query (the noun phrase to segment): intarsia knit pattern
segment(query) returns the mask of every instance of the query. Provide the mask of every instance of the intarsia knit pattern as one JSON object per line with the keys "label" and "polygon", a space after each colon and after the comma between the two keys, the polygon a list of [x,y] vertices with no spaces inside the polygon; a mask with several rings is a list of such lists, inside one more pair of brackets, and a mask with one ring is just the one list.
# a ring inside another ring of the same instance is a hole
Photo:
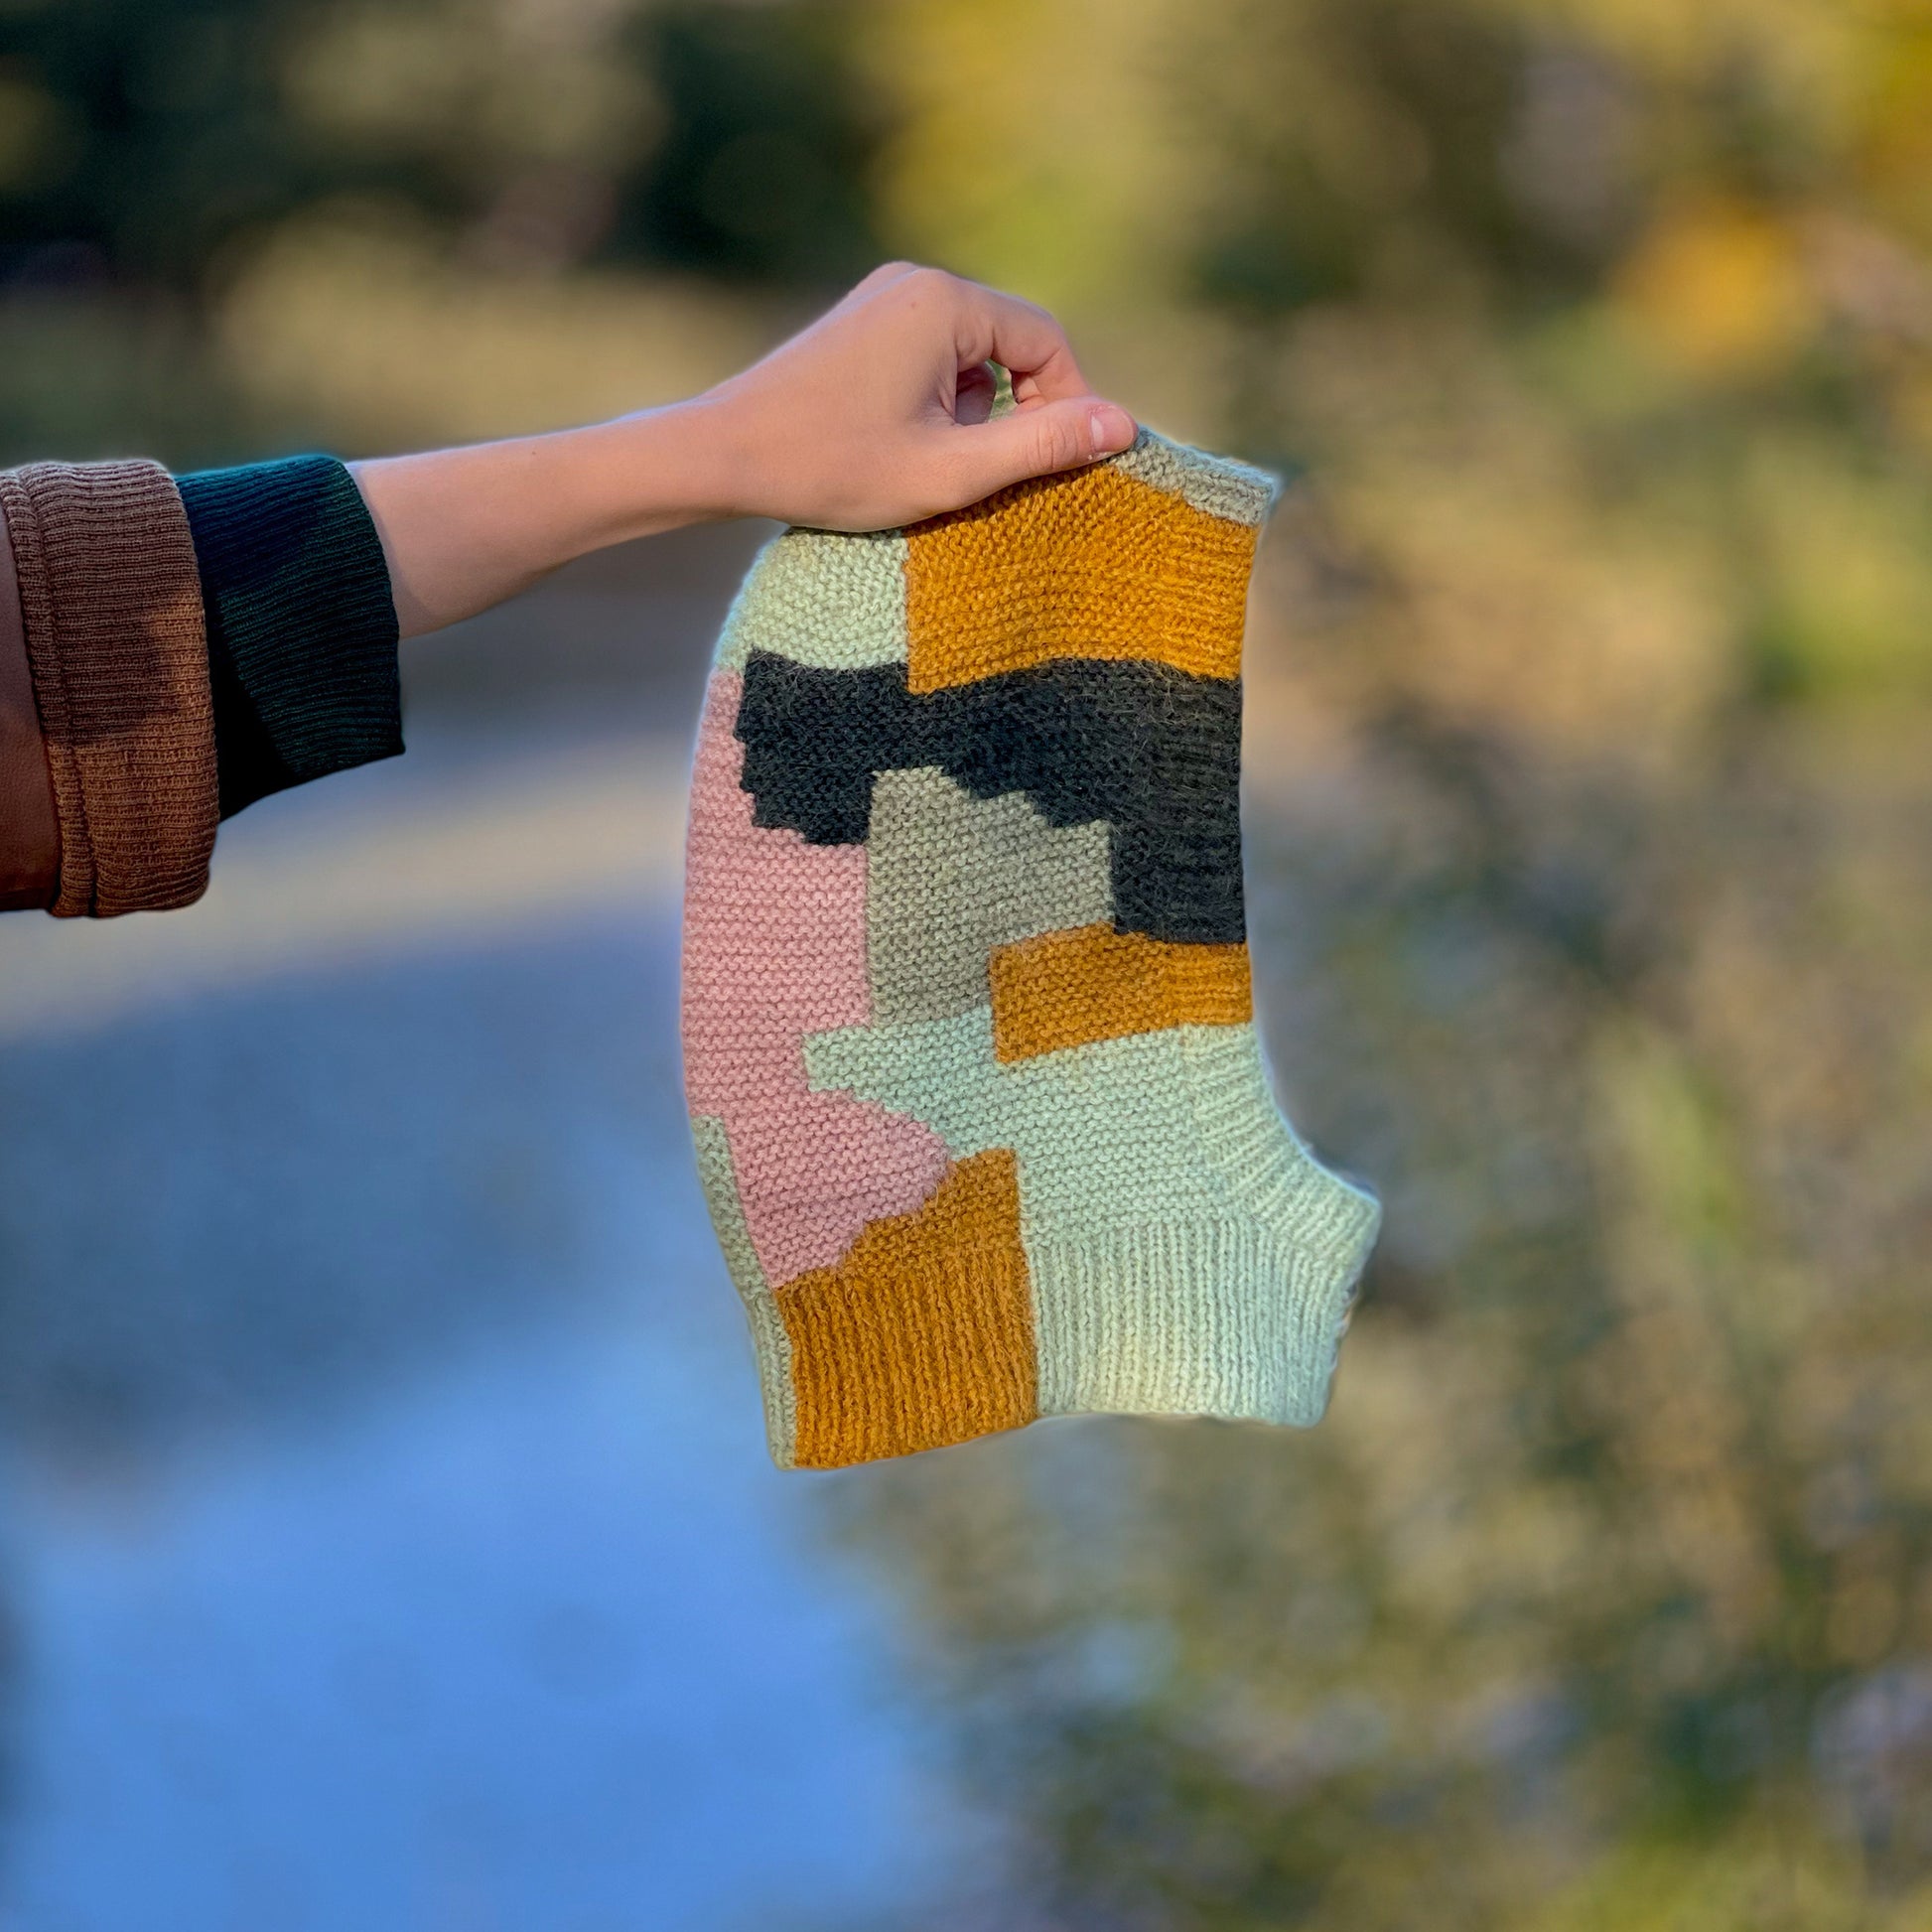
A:
{"label": "intarsia knit pattern", "polygon": [[1124,455],[898,532],[857,536],[789,529],[761,551],[725,624],[707,694],[692,784],[684,925],[683,1043],[700,1177],[758,1348],[771,1451],[780,1465],[830,1467],[949,1445],[1048,1416],[1113,1412],[1313,1423],[1325,1407],[1339,1332],[1380,1217],[1374,1197],[1318,1165],[1276,1109],[1254,1024],[1243,912],[1239,800],[1241,654],[1248,578],[1274,480],[1144,432]]}

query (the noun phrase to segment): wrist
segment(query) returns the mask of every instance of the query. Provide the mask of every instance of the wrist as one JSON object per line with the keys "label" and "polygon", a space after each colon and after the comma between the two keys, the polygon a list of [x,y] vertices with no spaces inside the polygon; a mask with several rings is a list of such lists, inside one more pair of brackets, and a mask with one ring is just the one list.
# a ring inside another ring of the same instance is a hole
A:
{"label": "wrist", "polygon": [[606,501],[601,542],[624,541],[700,522],[757,513],[746,483],[754,470],[737,412],[728,398],[709,393],[576,433],[595,440],[594,470],[605,480],[600,493]]}

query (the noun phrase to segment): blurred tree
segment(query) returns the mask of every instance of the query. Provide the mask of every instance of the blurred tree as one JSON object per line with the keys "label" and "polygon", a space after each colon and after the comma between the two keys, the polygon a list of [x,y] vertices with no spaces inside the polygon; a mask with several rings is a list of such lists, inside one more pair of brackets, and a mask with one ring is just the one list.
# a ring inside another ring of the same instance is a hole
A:
{"label": "blurred tree", "polygon": [[508,270],[559,270],[593,258],[695,269],[760,283],[821,288],[862,273],[878,256],[864,181],[882,124],[847,53],[849,9],[835,3],[715,8],[561,0],[539,8],[492,0],[12,0],[0,13],[0,273],[44,281],[120,280],[197,294],[270,225],[316,203],[354,196],[398,205]]}
{"label": "blurred tree", "polygon": [[192,287],[215,251],[239,230],[272,219],[342,176],[311,150],[282,108],[276,56],[305,9],[297,0],[11,0],[0,22],[0,270],[46,283],[137,277],[176,287]]}
{"label": "blurred tree", "polygon": [[596,0],[0,0],[0,450],[87,455],[139,445],[191,464],[299,440],[361,448],[515,429],[654,399],[715,379],[806,303],[857,277],[880,258],[868,175],[887,121],[853,52],[848,0],[722,6]]}
{"label": "blurred tree", "polygon": [[616,251],[740,279],[830,289],[845,286],[883,258],[868,193],[868,174],[885,128],[879,104],[864,86],[847,54],[854,24],[850,5],[680,6],[645,13],[635,37],[664,103],[664,133],[647,166],[628,184],[612,244]]}

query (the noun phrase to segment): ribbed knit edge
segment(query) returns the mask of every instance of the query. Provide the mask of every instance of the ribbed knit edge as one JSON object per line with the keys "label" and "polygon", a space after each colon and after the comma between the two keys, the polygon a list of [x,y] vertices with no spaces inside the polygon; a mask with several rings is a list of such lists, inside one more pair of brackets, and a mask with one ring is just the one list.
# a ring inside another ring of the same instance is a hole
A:
{"label": "ribbed knit edge", "polygon": [[796,1466],[796,1408],[792,1368],[792,1344],[773,1296],[767,1291],[744,1297],[744,1306],[759,1379],[768,1449],[775,1467],[786,1469]]}
{"label": "ribbed knit edge", "polygon": [[179,484],[193,535],[207,616],[208,650],[219,748],[220,811],[224,818],[274,791],[402,753],[397,618],[381,541],[353,479],[334,457],[306,456],[184,477]]}
{"label": "ribbed knit edge", "polygon": [[794,1334],[793,1378],[801,1417],[794,1456],[796,1467],[835,1468],[944,1448],[1023,1426],[1038,1417],[1036,1341],[1031,1316],[1029,1271],[1015,1239],[961,1242],[896,1273],[889,1284],[822,1274],[810,1289],[791,1282],[778,1289],[775,1312]]}
{"label": "ribbed knit edge", "polygon": [[1382,1209],[1374,1194],[1317,1163],[1275,1102],[1257,1029],[1252,1024],[1238,1027],[1190,1027],[1179,1029],[1195,1121],[1231,1207],[1270,1230],[1292,1259],[1296,1293],[1305,1300],[1319,1347],[1321,1396],[1310,1420],[1322,1414],[1338,1348],[1359,1280],[1380,1230]]}
{"label": "ribbed knit edge", "polygon": [[48,909],[57,894],[59,873],[59,823],[25,637],[11,544],[0,512],[0,910]]}
{"label": "ribbed knit edge", "polygon": [[60,824],[61,857],[56,916],[106,915],[187,905],[205,892],[216,826],[218,787],[207,652],[194,546],[180,497],[166,472],[154,463],[131,461],[80,466],[37,464],[0,475],[0,497],[13,547],[23,622]]}
{"label": "ribbed knit edge", "polygon": [[1029,1242],[1039,1342],[1041,1416],[1100,1413],[1210,1417],[1311,1427],[1325,1411],[1339,1329],[1354,1276],[1254,1221],[1232,1219],[1104,1227],[1082,1237]]}
{"label": "ribbed knit edge", "polygon": [[1231,1206],[1291,1235],[1301,1244],[1338,1267],[1358,1266],[1379,1229],[1381,1206],[1372,1193],[1329,1171],[1314,1159],[1274,1102],[1257,1031],[1252,1024],[1228,1027],[1182,1026],[1179,1033],[1195,1119]]}
{"label": "ribbed knit edge", "polygon": [[726,1127],[717,1116],[695,1115],[691,1123],[701,1184],[720,1248],[745,1309],[760,1382],[768,1447],[774,1463],[781,1468],[794,1467],[796,1456],[796,1407],[790,1338],[751,1240],[738,1190]]}

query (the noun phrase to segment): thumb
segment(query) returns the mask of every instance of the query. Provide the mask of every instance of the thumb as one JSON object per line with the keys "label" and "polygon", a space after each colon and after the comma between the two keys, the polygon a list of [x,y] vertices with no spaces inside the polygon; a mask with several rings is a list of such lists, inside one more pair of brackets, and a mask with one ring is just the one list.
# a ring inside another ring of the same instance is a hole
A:
{"label": "thumb", "polygon": [[1116,405],[1089,395],[1010,411],[987,422],[950,432],[962,503],[975,501],[1021,480],[1077,468],[1130,447],[1138,433],[1134,419]]}

